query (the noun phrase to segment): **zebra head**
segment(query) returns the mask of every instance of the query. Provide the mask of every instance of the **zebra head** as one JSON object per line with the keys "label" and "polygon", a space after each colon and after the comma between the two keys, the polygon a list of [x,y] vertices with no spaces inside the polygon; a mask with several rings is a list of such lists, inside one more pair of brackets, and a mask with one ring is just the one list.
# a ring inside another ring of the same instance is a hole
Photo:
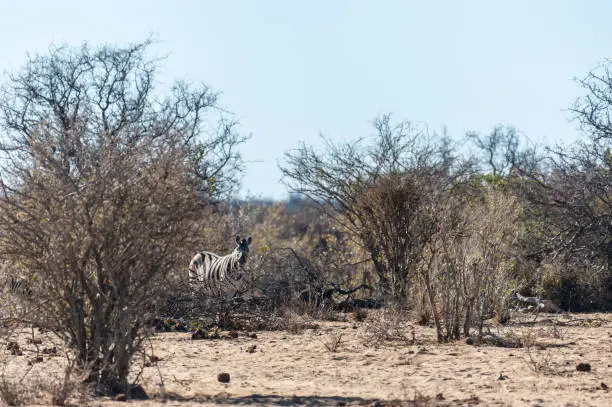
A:
{"label": "zebra head", "polygon": [[246,239],[241,239],[238,234],[236,237],[236,244],[237,246],[234,251],[237,255],[239,254],[238,262],[242,267],[246,263],[249,253],[249,246],[252,241],[252,237],[250,236]]}

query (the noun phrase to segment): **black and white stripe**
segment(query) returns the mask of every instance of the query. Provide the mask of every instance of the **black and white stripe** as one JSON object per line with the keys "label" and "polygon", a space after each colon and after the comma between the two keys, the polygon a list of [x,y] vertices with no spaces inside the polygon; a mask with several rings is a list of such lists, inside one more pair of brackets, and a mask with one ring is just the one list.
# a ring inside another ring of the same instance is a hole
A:
{"label": "black and white stripe", "polygon": [[11,277],[9,284],[9,292],[14,295],[21,297],[32,297],[33,291],[31,285],[26,279],[18,277]]}
{"label": "black and white stripe", "polygon": [[246,239],[240,239],[240,236],[236,236],[236,247],[229,255],[221,256],[211,252],[201,252],[195,255],[192,259],[189,266],[189,277],[190,281],[198,281],[202,282],[209,281],[222,281],[241,276],[235,271],[240,271],[247,261],[249,253],[249,246],[253,240],[250,236]]}

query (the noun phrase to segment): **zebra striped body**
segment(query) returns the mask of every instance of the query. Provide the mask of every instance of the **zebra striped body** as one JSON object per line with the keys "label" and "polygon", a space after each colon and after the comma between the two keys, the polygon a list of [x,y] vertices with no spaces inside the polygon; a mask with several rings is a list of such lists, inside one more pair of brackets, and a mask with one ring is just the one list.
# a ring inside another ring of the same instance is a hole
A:
{"label": "zebra striped body", "polygon": [[8,289],[10,294],[20,297],[29,297],[33,294],[33,290],[31,285],[26,279],[19,277],[12,277],[8,283]]}
{"label": "zebra striped body", "polygon": [[202,282],[209,281],[224,281],[234,277],[240,277],[235,272],[240,270],[244,265],[248,258],[249,248],[252,238],[244,239],[240,240],[240,236],[236,236],[236,241],[237,247],[229,255],[221,256],[211,252],[201,252],[195,255],[192,259],[189,266],[189,280]]}

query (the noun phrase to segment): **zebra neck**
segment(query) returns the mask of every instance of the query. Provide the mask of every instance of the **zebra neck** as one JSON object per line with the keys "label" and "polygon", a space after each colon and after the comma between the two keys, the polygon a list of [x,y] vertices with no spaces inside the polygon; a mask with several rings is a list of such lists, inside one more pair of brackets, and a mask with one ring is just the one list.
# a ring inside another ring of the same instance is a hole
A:
{"label": "zebra neck", "polygon": [[242,262],[241,264],[242,253],[240,250],[236,249],[231,254],[231,264],[232,268],[241,268],[243,264]]}

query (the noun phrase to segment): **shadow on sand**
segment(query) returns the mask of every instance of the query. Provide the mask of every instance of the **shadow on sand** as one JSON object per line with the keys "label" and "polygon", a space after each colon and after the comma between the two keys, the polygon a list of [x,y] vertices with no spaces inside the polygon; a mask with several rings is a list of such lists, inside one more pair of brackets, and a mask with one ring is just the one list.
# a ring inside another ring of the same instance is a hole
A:
{"label": "shadow on sand", "polygon": [[414,406],[445,405],[443,404],[436,404],[433,400],[417,397],[417,400],[389,400],[365,399],[358,397],[330,396],[289,396],[267,395],[254,394],[247,396],[233,396],[227,393],[222,393],[212,396],[183,397],[179,395],[170,393],[166,393],[163,399],[170,401],[226,405],[247,406],[256,405],[265,406],[378,406],[382,407],[399,406]]}

